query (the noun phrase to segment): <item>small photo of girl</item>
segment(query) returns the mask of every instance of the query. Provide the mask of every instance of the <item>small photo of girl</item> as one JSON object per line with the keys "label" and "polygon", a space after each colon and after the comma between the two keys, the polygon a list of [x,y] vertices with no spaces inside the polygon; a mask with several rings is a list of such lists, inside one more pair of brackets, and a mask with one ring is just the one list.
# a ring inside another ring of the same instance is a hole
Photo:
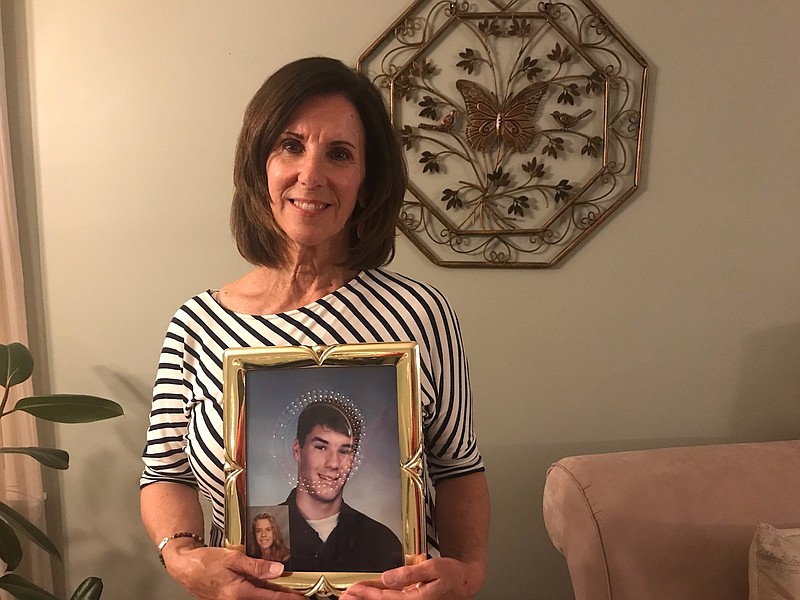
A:
{"label": "small photo of girl", "polygon": [[260,558],[283,563],[290,557],[290,549],[288,543],[288,535],[284,535],[279,521],[283,521],[288,527],[288,517],[287,510],[287,506],[270,507],[270,512],[261,512],[255,515],[252,520],[252,526],[248,542],[248,555],[256,558]]}

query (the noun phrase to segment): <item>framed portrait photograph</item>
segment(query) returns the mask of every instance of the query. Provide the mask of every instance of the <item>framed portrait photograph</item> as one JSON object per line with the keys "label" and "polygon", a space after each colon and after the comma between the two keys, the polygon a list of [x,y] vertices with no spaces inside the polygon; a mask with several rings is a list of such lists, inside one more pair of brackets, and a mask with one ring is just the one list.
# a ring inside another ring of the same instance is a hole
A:
{"label": "framed portrait photograph", "polygon": [[418,561],[425,552],[424,474],[418,348],[413,342],[301,347],[275,347],[227,349],[223,357],[225,474],[225,546],[284,564],[284,575],[270,583],[309,595],[337,596],[354,582],[379,578],[381,572]]}

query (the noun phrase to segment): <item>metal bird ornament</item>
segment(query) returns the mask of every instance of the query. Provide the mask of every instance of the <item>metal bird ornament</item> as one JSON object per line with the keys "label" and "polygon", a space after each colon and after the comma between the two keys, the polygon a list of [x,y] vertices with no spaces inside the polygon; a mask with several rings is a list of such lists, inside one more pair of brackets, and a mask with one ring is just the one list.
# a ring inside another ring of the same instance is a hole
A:
{"label": "metal bird ornament", "polygon": [[582,120],[594,111],[591,109],[587,109],[577,116],[557,111],[552,112],[551,115],[563,130],[567,130],[573,128]]}
{"label": "metal bird ornament", "polygon": [[473,149],[483,152],[490,148],[496,143],[501,143],[506,147],[521,153],[529,147],[536,133],[534,122],[538,106],[548,89],[549,83],[538,82],[527,86],[501,103],[495,95],[473,81],[463,79],[455,81],[456,87],[464,99],[467,114],[466,135],[467,142]]}
{"label": "metal bird ornament", "polygon": [[441,122],[437,124],[421,123],[417,126],[421,129],[443,132],[448,133],[453,129],[457,112],[454,108],[443,118]]}

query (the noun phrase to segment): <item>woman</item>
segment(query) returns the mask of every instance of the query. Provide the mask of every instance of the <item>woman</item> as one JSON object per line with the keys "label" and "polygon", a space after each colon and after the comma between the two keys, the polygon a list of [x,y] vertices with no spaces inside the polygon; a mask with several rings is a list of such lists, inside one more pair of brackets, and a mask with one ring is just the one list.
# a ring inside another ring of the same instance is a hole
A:
{"label": "woman", "polygon": [[286,600],[297,596],[253,585],[280,576],[282,565],[216,547],[204,548],[200,533],[204,524],[196,488],[210,499],[214,513],[209,545],[218,547],[222,538],[223,508],[222,388],[221,355],[227,347],[304,345],[411,340],[419,343],[427,476],[428,560],[385,572],[379,582],[351,586],[342,599],[389,600],[395,597],[427,599],[473,597],[485,578],[489,500],[482,462],[472,431],[470,386],[457,318],[444,297],[436,289],[381,268],[393,257],[395,229],[405,190],[405,171],[399,146],[379,92],[366,77],[329,58],[307,58],[286,65],[266,80],[246,109],[235,157],[232,228],[240,254],[255,266],[251,272],[218,290],[200,293],[179,308],[169,325],[159,364],[141,484],[141,512],[147,530],[159,547],[166,569],[198,599],[236,598]]}
{"label": "woman", "polygon": [[289,551],[283,539],[283,536],[280,528],[274,517],[269,512],[263,512],[254,517],[252,525],[252,533],[254,544],[251,556],[284,563],[289,558]]}

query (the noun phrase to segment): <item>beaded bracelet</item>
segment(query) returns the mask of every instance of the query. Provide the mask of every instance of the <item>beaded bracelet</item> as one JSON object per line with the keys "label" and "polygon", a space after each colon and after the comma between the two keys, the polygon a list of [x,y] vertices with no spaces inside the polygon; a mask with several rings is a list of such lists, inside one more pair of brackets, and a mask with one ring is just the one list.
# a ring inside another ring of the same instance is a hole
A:
{"label": "beaded bracelet", "polygon": [[166,566],[162,552],[167,543],[172,540],[179,538],[192,538],[203,546],[201,547],[206,547],[206,545],[203,538],[195,533],[187,532],[178,532],[164,538],[158,545],[158,556],[162,565],[166,568]]}

